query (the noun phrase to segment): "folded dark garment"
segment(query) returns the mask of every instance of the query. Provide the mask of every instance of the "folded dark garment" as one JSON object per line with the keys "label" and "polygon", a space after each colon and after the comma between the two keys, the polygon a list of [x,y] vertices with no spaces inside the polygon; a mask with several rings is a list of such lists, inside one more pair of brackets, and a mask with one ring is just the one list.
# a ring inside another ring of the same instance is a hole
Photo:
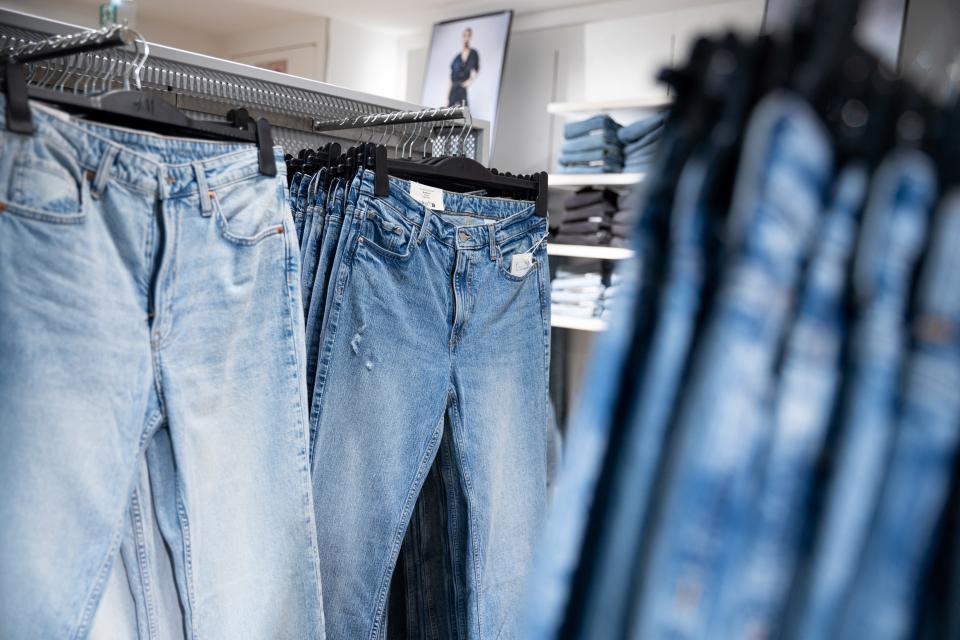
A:
{"label": "folded dark garment", "polygon": [[610,227],[611,232],[614,236],[625,237],[630,237],[634,228],[632,224],[628,223],[615,223]]}
{"label": "folded dark garment", "polygon": [[564,128],[564,132],[565,138],[570,139],[590,134],[593,131],[600,130],[617,132],[622,126],[607,115],[597,115],[583,120],[567,123]]}
{"label": "folded dark garment", "polygon": [[572,165],[562,165],[558,167],[558,173],[567,174],[593,174],[620,173],[624,170],[621,165],[611,165],[599,164],[595,165],[589,164],[576,164]]}
{"label": "folded dark garment", "polygon": [[660,112],[653,115],[649,116],[623,127],[618,130],[618,136],[621,141],[626,144],[633,142],[640,139],[659,128],[663,125],[666,116],[666,112]]}
{"label": "folded dark garment", "polygon": [[594,246],[604,246],[609,244],[611,237],[609,232],[604,230],[593,233],[583,234],[568,234],[560,233],[552,239],[555,244],[574,244]]}
{"label": "folded dark garment", "polygon": [[616,224],[631,224],[636,220],[638,212],[636,208],[629,209],[620,209],[613,213],[611,219],[611,223]]}
{"label": "folded dark garment", "polygon": [[591,220],[587,221],[569,222],[564,221],[559,228],[559,234],[572,234],[593,233],[604,230],[610,230],[610,224],[609,219],[604,218],[597,221]]}
{"label": "folded dark garment", "polygon": [[618,193],[609,189],[605,189],[599,190],[591,187],[587,187],[578,191],[564,200],[563,205],[567,211],[602,202],[616,203],[618,199]]}
{"label": "folded dark garment", "polygon": [[628,238],[620,237],[612,237],[609,242],[609,246],[613,247],[622,248],[630,248],[630,241]]}
{"label": "folded dark garment", "polygon": [[574,209],[567,209],[564,214],[563,219],[564,222],[574,222],[587,220],[596,217],[605,219],[609,219],[617,209],[617,205],[607,201],[602,201],[591,205]]}
{"label": "folded dark garment", "polygon": [[598,160],[610,160],[618,163],[622,163],[624,157],[620,147],[612,145],[608,145],[602,148],[585,151],[581,151],[561,153],[558,159],[559,164],[569,164],[574,162],[578,162]]}
{"label": "folded dark garment", "polygon": [[596,134],[582,136],[577,138],[567,139],[560,148],[561,153],[587,151],[595,149],[601,149],[609,145],[620,147],[621,145],[615,132],[607,131],[603,131]]}

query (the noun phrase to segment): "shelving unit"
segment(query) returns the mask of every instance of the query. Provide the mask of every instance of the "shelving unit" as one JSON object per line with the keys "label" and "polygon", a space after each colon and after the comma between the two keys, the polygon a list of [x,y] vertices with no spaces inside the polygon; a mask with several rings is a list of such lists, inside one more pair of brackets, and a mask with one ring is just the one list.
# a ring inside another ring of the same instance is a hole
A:
{"label": "shelving unit", "polygon": [[599,318],[577,318],[551,315],[551,325],[554,327],[591,332],[600,332],[606,330],[607,326],[607,322]]}
{"label": "shelving unit", "polygon": [[616,247],[558,244],[548,244],[548,254],[556,256],[570,257],[590,259],[613,260],[622,260],[632,257],[634,253],[631,249]]}
{"label": "shelving unit", "polygon": [[632,98],[599,101],[553,102],[547,105],[548,113],[557,115],[568,114],[599,113],[603,112],[642,109],[656,109],[668,106],[672,100],[668,97],[663,95],[653,95],[651,96],[640,96]]}
{"label": "shelving unit", "polygon": [[617,173],[595,174],[578,174],[550,173],[549,178],[549,187],[555,187],[576,188],[588,186],[628,186],[636,184],[642,181],[646,175],[645,173]]}

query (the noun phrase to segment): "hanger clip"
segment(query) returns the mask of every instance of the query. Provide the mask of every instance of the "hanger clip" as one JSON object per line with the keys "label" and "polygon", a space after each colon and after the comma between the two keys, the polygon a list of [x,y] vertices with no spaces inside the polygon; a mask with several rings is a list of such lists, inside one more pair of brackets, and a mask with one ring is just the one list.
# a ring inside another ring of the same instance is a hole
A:
{"label": "hanger clip", "polygon": [[9,131],[24,134],[32,134],[34,130],[29,103],[29,96],[24,71],[24,65],[11,61],[4,63],[5,79],[6,121],[6,127]]}

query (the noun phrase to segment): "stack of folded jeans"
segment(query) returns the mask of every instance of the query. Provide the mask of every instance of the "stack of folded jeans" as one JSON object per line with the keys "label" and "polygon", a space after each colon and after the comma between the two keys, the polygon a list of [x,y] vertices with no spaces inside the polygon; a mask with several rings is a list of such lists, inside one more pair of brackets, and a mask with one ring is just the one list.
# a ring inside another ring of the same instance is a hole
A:
{"label": "stack of folded jeans", "polygon": [[618,209],[611,215],[611,234],[610,245],[616,247],[625,247],[629,245],[629,240],[636,221],[639,204],[639,190],[634,190],[618,199]]}
{"label": "stack of folded jeans", "polygon": [[661,112],[635,122],[618,130],[617,135],[623,146],[624,163],[623,172],[643,172],[647,170],[655,152],[662,132],[665,115]]}
{"label": "stack of folded jeans", "polygon": [[623,167],[623,149],[618,135],[621,125],[608,116],[600,115],[583,120],[566,124],[564,129],[565,141],[561,148],[561,154],[559,158],[559,172],[564,173],[612,173],[621,172]]}
{"label": "stack of folded jeans", "polygon": [[558,269],[552,282],[551,291],[551,314],[564,317],[587,318],[601,317],[603,310],[603,296],[605,287],[599,264],[591,262],[573,267]]}
{"label": "stack of folded jeans", "polygon": [[564,201],[565,214],[554,238],[555,242],[561,244],[598,245],[610,245],[612,216],[617,210],[617,193],[607,189],[601,190],[587,188],[579,191]]}

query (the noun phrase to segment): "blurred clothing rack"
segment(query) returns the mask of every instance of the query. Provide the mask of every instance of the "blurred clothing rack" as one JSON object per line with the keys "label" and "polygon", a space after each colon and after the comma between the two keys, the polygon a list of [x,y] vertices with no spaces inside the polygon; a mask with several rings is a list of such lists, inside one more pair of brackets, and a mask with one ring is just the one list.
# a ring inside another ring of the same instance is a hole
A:
{"label": "blurred clothing rack", "polygon": [[[413,148],[420,149],[445,137],[465,136],[462,153],[484,164],[488,161],[488,122],[466,118],[461,127],[468,129],[450,134],[451,127],[423,127],[424,123],[435,121],[464,119],[464,112],[453,115],[451,109],[424,109],[420,105],[352,90],[326,83],[272,71],[160,45],[148,43],[150,55],[140,72],[141,89],[172,104],[192,118],[223,120],[231,109],[245,107],[252,118],[266,117],[273,128],[274,141],[290,153],[333,141],[353,143],[355,139],[348,126],[326,127],[328,123],[355,122],[367,116],[377,116],[382,134],[392,149],[412,136],[420,138]],[[82,74],[76,73],[76,56],[39,60],[31,63],[41,68],[33,76],[68,90],[93,79],[100,84],[119,67],[123,69],[135,63],[137,53],[118,48],[79,55],[93,57],[93,62],[85,67]],[[8,54],[18,50],[20,62],[32,62],[24,56],[25,45],[57,35],[81,38],[90,31],[64,23],[0,8],[0,51]],[[426,114],[420,120],[388,117],[397,112]]]}

